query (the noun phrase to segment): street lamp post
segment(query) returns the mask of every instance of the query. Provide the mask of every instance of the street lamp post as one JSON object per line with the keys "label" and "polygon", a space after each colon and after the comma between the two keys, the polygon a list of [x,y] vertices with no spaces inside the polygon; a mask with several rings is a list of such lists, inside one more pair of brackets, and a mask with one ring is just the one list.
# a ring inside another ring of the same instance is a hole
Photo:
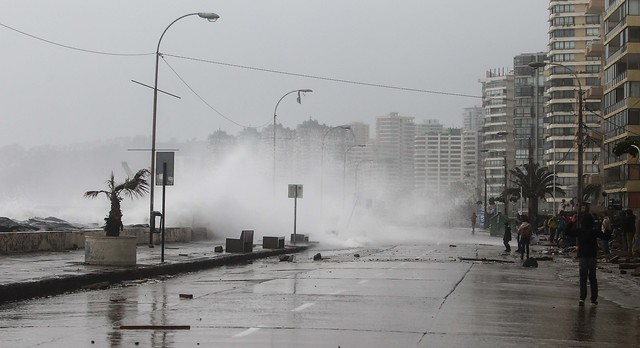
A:
{"label": "street lamp post", "polygon": [[[577,151],[578,158],[577,183],[577,189],[578,211],[580,214],[583,204],[583,155],[584,151],[583,144],[583,102],[583,92],[580,80],[573,68],[554,62],[533,62],[528,65],[533,68],[541,68],[547,65],[552,65],[559,66],[567,70],[576,80],[578,84],[578,108]],[[580,223],[580,219],[577,220],[578,227]]]}
{"label": "street lamp post", "polygon": [[301,93],[313,92],[311,89],[298,89],[286,93],[280,98],[275,106],[273,116],[273,175],[273,195],[275,198],[276,174],[276,127],[277,113],[277,109],[281,101],[287,96],[293,93],[298,93],[297,99],[297,103],[301,104]]}
{"label": "street lamp post", "polygon": [[[322,213],[323,208],[323,196],[324,176],[324,154],[325,140],[327,135],[332,131],[336,129],[341,129],[349,131],[353,134],[353,131],[349,125],[340,125],[333,127],[329,128],[323,135],[321,142],[321,168],[320,175],[321,179],[320,186],[321,210]],[[355,135],[354,138],[355,140]]]}
{"label": "street lamp post", "polygon": [[[177,18],[166,27],[159,38],[156,51],[155,68],[155,77],[154,84],[153,105],[152,130],[151,164],[150,173],[150,191],[149,189],[150,197],[150,226],[152,225],[151,221],[155,218],[153,213],[154,211],[154,202],[155,170],[156,133],[157,107],[158,83],[158,78],[160,51],[160,45],[163,38],[168,29],[175,23],[183,18],[196,15],[211,22],[215,22],[219,17],[219,15],[212,13],[204,13],[190,13]],[[150,227],[150,242],[149,247],[153,247],[153,232]]]}
{"label": "street lamp post", "polygon": [[342,191],[342,205],[344,210],[345,196],[346,176],[346,167],[347,155],[350,150],[357,147],[361,147],[362,148],[367,146],[363,144],[357,144],[350,146],[344,153],[343,166],[343,170]]}

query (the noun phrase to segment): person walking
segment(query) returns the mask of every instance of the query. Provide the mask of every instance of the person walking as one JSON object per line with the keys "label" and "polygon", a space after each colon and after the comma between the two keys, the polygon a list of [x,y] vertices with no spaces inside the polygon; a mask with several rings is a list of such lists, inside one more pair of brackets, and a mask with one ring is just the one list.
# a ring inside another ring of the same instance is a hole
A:
{"label": "person walking", "polygon": [[573,237],[577,237],[577,256],[579,260],[579,274],[580,294],[579,305],[584,307],[584,302],[587,296],[587,280],[589,281],[591,292],[590,300],[593,305],[597,305],[598,293],[598,287],[596,275],[597,263],[597,239],[610,240],[611,233],[604,233],[594,225],[593,217],[589,214],[584,214],[581,218],[581,226],[579,229],[567,230],[566,233]]}
{"label": "person walking", "polygon": [[554,242],[554,237],[555,239],[557,224],[557,218],[556,214],[553,214],[548,220],[547,224],[549,229],[549,242],[552,243]]}
{"label": "person walking", "polygon": [[624,234],[623,238],[625,242],[625,251],[630,255],[632,255],[633,243],[633,239],[635,235],[636,231],[636,217],[633,213],[631,209],[628,209],[623,219],[623,228]]}
{"label": "person walking", "polygon": [[526,217],[523,217],[522,222],[518,228],[518,232],[520,239],[519,245],[521,256],[521,260],[524,259],[524,255],[526,251],[527,260],[529,258],[530,250],[530,242],[532,234],[532,228]]}
{"label": "person walking", "polygon": [[477,219],[477,216],[475,212],[472,212],[471,219],[472,230],[472,234],[474,234],[475,230],[476,223]]}
{"label": "person walking", "polygon": [[503,242],[505,246],[505,252],[510,253],[511,251],[510,242],[512,238],[511,228],[509,224],[509,222],[505,222],[504,229]]}

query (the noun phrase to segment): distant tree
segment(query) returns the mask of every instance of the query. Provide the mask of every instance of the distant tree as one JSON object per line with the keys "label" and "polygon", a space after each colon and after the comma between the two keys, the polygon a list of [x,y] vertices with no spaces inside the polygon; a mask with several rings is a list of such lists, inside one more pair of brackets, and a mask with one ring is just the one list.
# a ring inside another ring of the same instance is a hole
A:
{"label": "distant tree", "polygon": [[104,227],[107,236],[118,236],[123,227],[121,206],[122,194],[131,198],[139,198],[144,196],[149,190],[149,184],[146,178],[150,171],[146,169],[141,169],[132,178],[128,178],[122,183],[116,185],[112,171],[110,179],[106,181],[108,188],[107,190],[88,191],[84,193],[84,197],[89,198],[94,198],[103,192],[110,201],[110,210],[108,216],[104,219],[106,223]]}
{"label": "distant tree", "polygon": [[[510,170],[512,179],[509,181],[514,185],[505,192],[512,199],[528,198],[529,216],[530,221],[535,221],[534,219],[538,214],[538,199],[544,199],[548,196],[553,196],[554,190],[555,175],[546,167],[541,167],[536,163],[528,163],[520,167],[516,167]],[[564,190],[556,183],[555,192],[564,195]]]}

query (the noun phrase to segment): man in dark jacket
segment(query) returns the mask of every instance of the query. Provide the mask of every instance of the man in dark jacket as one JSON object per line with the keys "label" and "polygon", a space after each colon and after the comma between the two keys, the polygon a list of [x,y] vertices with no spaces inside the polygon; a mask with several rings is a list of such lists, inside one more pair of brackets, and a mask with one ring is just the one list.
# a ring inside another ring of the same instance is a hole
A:
{"label": "man in dark jacket", "polygon": [[587,280],[588,278],[591,290],[591,303],[597,306],[598,288],[596,274],[598,244],[597,239],[609,240],[611,236],[610,232],[604,233],[594,225],[594,221],[592,215],[587,213],[581,216],[581,227],[578,229],[568,230],[567,234],[571,236],[577,237],[577,255],[579,262],[580,296],[579,305],[583,307],[587,294]]}

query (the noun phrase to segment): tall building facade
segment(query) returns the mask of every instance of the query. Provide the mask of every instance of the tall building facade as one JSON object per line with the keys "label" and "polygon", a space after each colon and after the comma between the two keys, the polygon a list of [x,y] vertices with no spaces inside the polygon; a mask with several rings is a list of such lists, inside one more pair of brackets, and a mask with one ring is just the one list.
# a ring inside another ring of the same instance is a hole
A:
{"label": "tall building facade", "polygon": [[483,108],[483,124],[481,132],[481,140],[482,166],[484,174],[486,191],[489,198],[497,198],[508,187],[507,170],[514,167],[514,129],[513,125],[514,119],[514,72],[502,69],[487,71],[486,77],[480,80],[482,86]]}
{"label": "tall building facade", "polygon": [[483,122],[483,108],[479,106],[474,106],[472,107],[464,108],[463,113],[463,129],[471,131],[478,131],[481,129]]}
{"label": "tall building facade", "polygon": [[414,164],[414,147],[415,129],[414,117],[400,116],[397,112],[393,112],[386,116],[376,118],[376,148],[377,152],[376,164],[378,172],[377,180],[380,189],[391,194],[401,194],[413,190]]}
{"label": "tall building facade", "polygon": [[[604,90],[603,106],[604,120],[604,172],[605,182],[604,187],[609,202],[614,202],[627,209],[640,209],[640,165],[637,158],[628,155],[616,156],[611,152],[619,142],[628,141],[640,146],[640,0],[606,0],[602,6],[603,22],[603,42],[604,53],[602,81]],[[596,1],[593,8],[598,9]]]}
{"label": "tall building facade", "polygon": [[474,192],[477,184],[476,176],[477,150],[477,142],[476,133],[459,129],[448,129],[448,130],[436,133],[434,132],[417,135],[415,139],[415,184],[416,190],[424,195],[431,197],[452,196],[455,191],[462,191],[460,185],[471,187],[465,192]]}
{"label": "tall building facade", "polygon": [[[589,134],[590,130],[600,130],[600,97],[591,91],[593,86],[595,92],[600,85],[600,56],[587,55],[587,47],[593,42],[598,40],[600,31],[600,15],[587,12],[591,1],[585,0],[565,0],[563,1],[550,1],[549,7],[550,17],[548,64],[545,69],[548,80],[548,87],[545,93],[546,101],[546,132],[548,148],[545,152],[548,166],[556,173],[556,181],[565,192],[565,196],[548,199],[558,210],[562,199],[568,201],[577,199],[578,180],[582,180],[583,185],[586,176],[598,175],[599,168],[598,163],[601,145],[585,136],[578,140],[579,115],[582,115],[583,134]],[[583,145],[583,178],[578,178],[578,143]],[[578,105],[582,105],[581,111]]]}

